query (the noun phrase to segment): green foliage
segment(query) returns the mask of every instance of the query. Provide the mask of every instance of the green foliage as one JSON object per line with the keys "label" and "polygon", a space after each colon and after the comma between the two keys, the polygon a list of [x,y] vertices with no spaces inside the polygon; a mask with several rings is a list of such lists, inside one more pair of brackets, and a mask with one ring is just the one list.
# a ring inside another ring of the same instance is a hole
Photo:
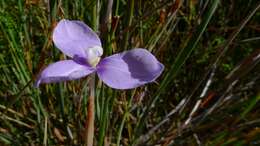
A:
{"label": "green foliage", "polygon": [[87,109],[86,107],[89,94],[88,77],[81,80],[52,84],[43,85],[38,89],[32,87],[35,79],[41,70],[53,61],[67,58],[53,46],[51,36],[53,28],[60,19],[80,19],[90,26],[100,35],[106,56],[136,47],[146,48],[154,54],[166,66],[162,76],[154,83],[132,90],[123,91],[111,89],[96,79],[95,124],[95,145],[191,145],[259,145],[259,118],[259,64],[260,60],[259,37],[260,3],[256,0],[238,0],[234,1],[214,0],[189,1],[185,0],[140,1],[132,0],[114,0],[111,9],[108,4],[112,1],[95,0],[0,0],[0,7],[0,139],[0,145],[81,145],[84,140],[83,132],[86,120]]}

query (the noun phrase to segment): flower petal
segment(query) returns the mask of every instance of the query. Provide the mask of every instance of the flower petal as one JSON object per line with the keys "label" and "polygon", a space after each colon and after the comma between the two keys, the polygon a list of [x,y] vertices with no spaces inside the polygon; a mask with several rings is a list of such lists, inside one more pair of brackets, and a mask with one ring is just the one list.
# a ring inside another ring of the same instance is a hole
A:
{"label": "flower petal", "polygon": [[63,81],[70,80],[78,79],[87,75],[95,71],[95,69],[78,63],[72,60],[62,60],[64,61],[59,61],[55,63],[49,65],[48,67],[43,70],[36,82],[35,85],[37,87],[42,83],[46,83],[59,82]]}
{"label": "flower petal", "polygon": [[155,80],[162,72],[164,68],[164,66],[148,51],[144,49],[137,48],[132,50],[117,54],[107,57],[100,61],[100,62],[97,66],[97,71],[99,78],[100,78],[109,86],[116,89],[128,89],[135,88],[142,85]]}
{"label": "flower petal", "polygon": [[101,46],[101,42],[99,38],[95,32],[83,22],[81,21],[71,20],[73,21],[62,19],[57,25],[54,30],[53,35],[53,40],[56,47],[60,49],[63,53],[72,58],[76,56],[86,58],[87,56],[87,49],[89,48],[93,48],[93,47],[101,49],[100,53],[102,56],[103,51]]}

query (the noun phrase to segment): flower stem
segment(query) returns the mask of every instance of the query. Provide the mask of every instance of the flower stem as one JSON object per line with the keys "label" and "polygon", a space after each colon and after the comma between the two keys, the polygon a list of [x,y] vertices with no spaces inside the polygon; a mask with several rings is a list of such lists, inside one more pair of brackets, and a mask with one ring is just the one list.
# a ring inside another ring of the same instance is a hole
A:
{"label": "flower stem", "polygon": [[85,143],[87,146],[93,146],[94,130],[95,110],[94,112],[95,108],[95,104],[94,100],[95,94],[95,74],[92,74],[90,77],[89,87],[90,89],[90,95],[88,101],[87,117],[86,122],[87,120],[85,127],[86,128],[85,139],[86,140]]}
{"label": "flower stem", "polygon": [[[85,136],[85,145],[88,146],[93,146],[94,130],[95,111],[95,74],[91,74],[90,77],[89,87],[90,91],[90,95],[88,100],[87,115],[86,123],[85,127],[86,131]],[[98,30],[99,26],[99,10],[100,4],[99,0],[97,0],[95,5],[93,8],[93,30],[96,31]]]}

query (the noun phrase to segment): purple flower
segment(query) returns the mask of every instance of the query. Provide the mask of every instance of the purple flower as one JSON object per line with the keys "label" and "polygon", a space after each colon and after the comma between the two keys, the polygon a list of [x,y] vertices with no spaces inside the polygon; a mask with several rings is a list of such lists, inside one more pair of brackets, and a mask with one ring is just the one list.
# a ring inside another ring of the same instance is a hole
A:
{"label": "purple flower", "polygon": [[107,85],[112,88],[119,89],[129,89],[138,87],[147,83],[152,82],[163,72],[164,66],[148,51],[144,49],[137,48],[107,57],[103,59],[100,59],[103,53],[103,51],[100,40],[96,33],[83,22],[79,21],[61,20],[57,25],[54,30],[53,35],[53,40],[56,47],[61,51],[72,59],[59,61],[50,65],[42,71],[38,78],[36,82],[37,87],[42,83],[49,83],[70,80],[78,79],[88,75],[92,73],[97,72],[99,78]]}

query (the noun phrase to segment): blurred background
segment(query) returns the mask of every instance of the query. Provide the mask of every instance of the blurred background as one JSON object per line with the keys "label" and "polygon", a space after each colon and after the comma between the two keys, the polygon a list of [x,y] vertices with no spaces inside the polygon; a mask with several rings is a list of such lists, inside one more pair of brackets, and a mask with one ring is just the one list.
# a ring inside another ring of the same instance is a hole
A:
{"label": "blurred background", "polygon": [[258,0],[133,0],[0,0],[0,145],[28,145],[32,146],[43,145],[83,145],[84,138],[83,134],[87,111],[86,107],[89,94],[88,77],[78,80],[52,84],[45,84],[37,88],[32,87],[35,79],[42,69],[53,62],[67,58],[52,44],[52,30],[60,19],[82,20],[93,29],[101,38],[105,56],[138,47],[147,49],[155,55],[165,66],[163,74],[153,83],[131,90],[115,90],[108,87],[96,78],[95,117],[95,128],[94,145],[103,146],[125,146],[132,145],[149,146],[160,145],[164,146],[173,145],[195,146],[212,145],[260,145],[260,89],[260,65],[260,4]]}

